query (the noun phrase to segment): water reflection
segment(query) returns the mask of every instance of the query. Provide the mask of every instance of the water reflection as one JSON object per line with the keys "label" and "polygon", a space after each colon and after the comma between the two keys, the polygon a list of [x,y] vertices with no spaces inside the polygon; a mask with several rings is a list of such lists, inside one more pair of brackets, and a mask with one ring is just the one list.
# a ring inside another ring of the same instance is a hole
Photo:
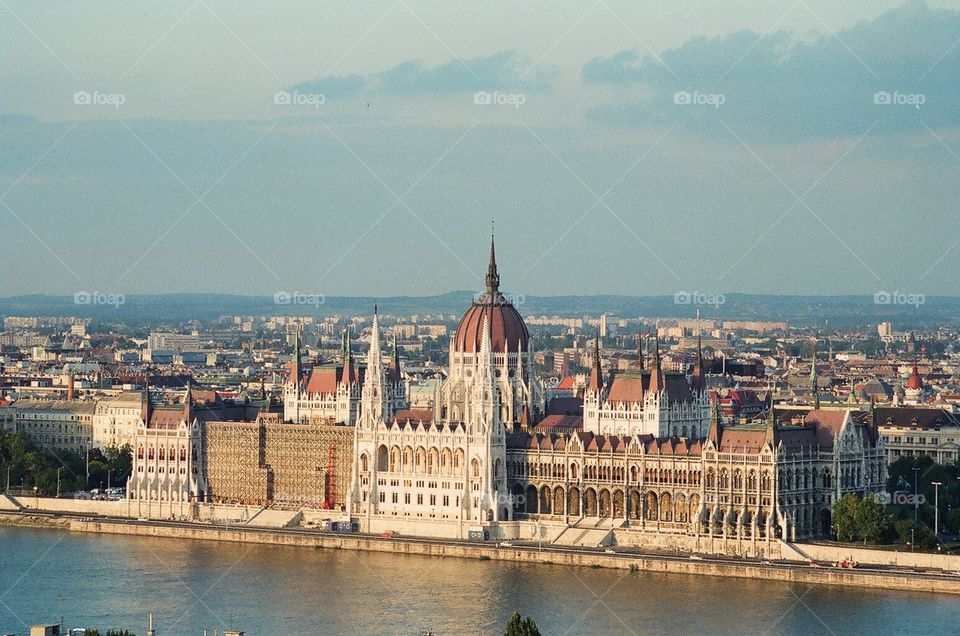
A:
{"label": "water reflection", "polygon": [[160,635],[202,634],[202,630],[244,629],[249,634],[416,634],[427,628],[438,634],[498,634],[513,610],[534,617],[544,634],[646,634],[771,632],[776,633],[918,633],[940,631],[960,620],[960,606],[953,597],[791,585],[771,582],[467,560],[373,553],[117,536],[72,534],[49,530],[0,528],[0,632],[25,632],[25,624],[63,620],[68,624],[126,628],[142,635],[147,614],[153,611]]}

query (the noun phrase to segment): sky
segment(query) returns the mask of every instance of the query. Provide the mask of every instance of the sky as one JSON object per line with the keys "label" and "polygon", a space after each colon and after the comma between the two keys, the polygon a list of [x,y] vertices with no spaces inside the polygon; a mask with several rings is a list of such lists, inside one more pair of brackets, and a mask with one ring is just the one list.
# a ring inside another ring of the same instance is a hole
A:
{"label": "sky", "polygon": [[483,287],[491,223],[495,225],[502,288],[528,295],[725,293],[957,295],[960,265],[960,1],[940,1],[582,1],[452,3],[436,1],[309,2],[209,0],[63,2],[0,0],[0,296],[27,294],[218,292],[239,294],[424,295]]}

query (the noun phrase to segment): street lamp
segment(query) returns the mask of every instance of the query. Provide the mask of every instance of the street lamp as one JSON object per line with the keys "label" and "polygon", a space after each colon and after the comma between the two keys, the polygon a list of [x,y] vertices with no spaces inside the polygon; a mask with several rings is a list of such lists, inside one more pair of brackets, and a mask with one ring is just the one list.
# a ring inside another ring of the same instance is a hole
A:
{"label": "street lamp", "polygon": [[918,487],[917,489],[919,467],[913,467],[914,477],[914,525],[916,525],[918,521],[918,507],[919,503],[918,498]]}
{"label": "street lamp", "polygon": [[935,535],[938,539],[939,535],[939,517],[938,496],[939,486],[942,485],[942,482],[934,481],[930,483],[935,487]]}
{"label": "street lamp", "polygon": [[62,467],[58,467],[57,470],[57,487],[56,494],[57,498],[59,498],[61,494],[61,481],[60,474],[61,476]]}

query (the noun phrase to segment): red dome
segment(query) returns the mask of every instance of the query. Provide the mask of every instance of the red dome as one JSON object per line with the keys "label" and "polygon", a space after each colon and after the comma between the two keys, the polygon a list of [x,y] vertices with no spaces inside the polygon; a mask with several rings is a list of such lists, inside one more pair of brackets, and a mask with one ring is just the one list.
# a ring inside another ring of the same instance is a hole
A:
{"label": "red dome", "polygon": [[477,299],[462,317],[457,328],[453,345],[453,351],[463,353],[475,353],[481,350],[485,318],[489,323],[492,353],[502,353],[508,350],[516,352],[518,345],[523,352],[528,350],[529,333],[522,318],[517,310],[499,291],[499,279],[495,257],[495,246],[491,237],[490,258],[486,280],[486,292]]}
{"label": "red dome", "polygon": [[913,366],[912,372],[907,381],[905,385],[905,389],[912,389],[917,390],[923,388],[923,384],[922,379],[918,371],[916,361]]}
{"label": "red dome", "polygon": [[478,353],[483,339],[484,317],[488,319],[490,324],[491,348],[493,353],[502,353],[508,350],[516,352],[518,345],[525,352],[528,347],[529,333],[519,312],[501,294],[496,293],[492,304],[489,295],[485,294],[470,307],[461,319],[457,328],[453,346],[455,352]]}

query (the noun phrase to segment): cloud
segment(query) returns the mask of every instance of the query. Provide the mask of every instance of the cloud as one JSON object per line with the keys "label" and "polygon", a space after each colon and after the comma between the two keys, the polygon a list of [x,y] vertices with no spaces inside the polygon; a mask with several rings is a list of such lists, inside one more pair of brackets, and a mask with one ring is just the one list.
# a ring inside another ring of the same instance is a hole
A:
{"label": "cloud", "polygon": [[644,74],[641,68],[643,62],[637,52],[633,50],[624,50],[616,53],[609,58],[595,57],[583,67],[583,79],[588,82],[609,83],[621,85],[643,80]]}
{"label": "cloud", "polygon": [[550,93],[558,71],[553,67],[532,67],[529,59],[516,51],[504,51],[492,55],[463,60],[455,59],[432,67],[427,65],[420,59],[409,60],[385,70],[368,75],[326,76],[292,86],[288,90],[306,93],[320,93],[331,99],[351,97],[364,93],[402,95],[440,95],[475,92],[482,90],[493,90],[538,93]]}
{"label": "cloud", "polygon": [[728,134],[721,120],[742,134],[775,142],[860,135],[875,121],[877,132],[894,133],[960,125],[960,46],[960,11],[932,9],[917,0],[835,34],[815,33],[801,40],[784,31],[763,35],[744,30],[719,38],[695,38],[656,57],[629,50],[590,60],[581,70],[584,82],[610,87],[616,99],[589,110],[588,119],[614,125],[660,125],[679,121],[700,134]]}
{"label": "cloud", "polygon": [[289,90],[307,94],[321,94],[329,98],[338,98],[351,97],[360,93],[367,85],[366,79],[359,75],[353,74],[344,76],[326,76],[292,86]]}

